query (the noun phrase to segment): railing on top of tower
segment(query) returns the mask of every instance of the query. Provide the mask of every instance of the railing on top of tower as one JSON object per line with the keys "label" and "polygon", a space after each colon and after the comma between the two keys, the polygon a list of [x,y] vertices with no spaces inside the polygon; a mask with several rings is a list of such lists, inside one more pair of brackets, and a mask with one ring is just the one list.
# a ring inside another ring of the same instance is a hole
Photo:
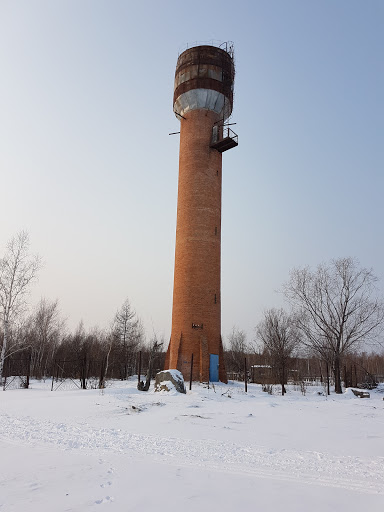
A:
{"label": "railing on top of tower", "polygon": [[213,46],[221,49],[227,52],[230,56],[234,63],[234,45],[233,41],[228,41],[222,42],[221,40],[217,40],[211,39],[212,40],[200,41],[195,41],[192,43],[187,43],[183,45],[183,46],[179,48],[178,57],[185,51],[191,48],[198,46]]}

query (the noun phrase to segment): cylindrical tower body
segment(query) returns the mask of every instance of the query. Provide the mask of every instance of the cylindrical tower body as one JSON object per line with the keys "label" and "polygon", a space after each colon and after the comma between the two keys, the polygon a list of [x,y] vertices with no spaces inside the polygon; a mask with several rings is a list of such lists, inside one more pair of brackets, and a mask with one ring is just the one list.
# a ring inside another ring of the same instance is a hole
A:
{"label": "cylindrical tower body", "polygon": [[222,153],[212,147],[212,136],[216,140],[222,133],[224,121],[232,112],[234,68],[232,55],[223,49],[210,46],[198,46],[185,51],[179,56],[175,77],[174,110],[181,122],[177,218],[172,324],[171,338],[166,360],[166,368],[178,368],[187,380],[190,376],[191,361],[193,353],[193,379],[203,381],[226,381],[221,334],[221,305],[220,282],[221,236]]}

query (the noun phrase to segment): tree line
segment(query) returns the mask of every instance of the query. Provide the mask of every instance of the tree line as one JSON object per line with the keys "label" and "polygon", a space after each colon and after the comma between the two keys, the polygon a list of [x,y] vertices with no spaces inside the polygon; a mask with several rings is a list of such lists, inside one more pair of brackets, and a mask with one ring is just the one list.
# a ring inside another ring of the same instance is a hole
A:
{"label": "tree line", "polygon": [[[267,309],[255,330],[255,339],[249,344],[242,330],[234,329],[228,338],[225,353],[227,371],[238,376],[247,372],[280,384],[284,395],[286,381],[313,376],[334,384],[336,393],[341,393],[343,383],[357,386],[363,380],[374,380],[375,375],[384,375],[383,355],[362,353],[369,342],[383,345],[384,302],[378,296],[376,286],[377,280],[372,270],[363,268],[352,258],[342,258],[318,266],[314,271],[308,267],[294,269],[282,289],[290,309]],[[140,359],[141,368],[149,368],[151,373],[163,369],[165,345],[155,336],[146,344],[144,329],[128,298],[116,313],[108,329],[95,328],[86,331],[81,322],[74,332],[69,332],[59,310],[58,302],[42,299],[28,315],[27,302],[28,292],[41,266],[40,258],[30,254],[28,233],[21,232],[9,242],[4,255],[0,260],[0,381],[8,375],[26,373],[37,378],[53,376],[57,379],[78,378],[82,387],[87,387],[92,379],[97,378],[101,388],[107,378],[126,379],[137,372]],[[249,369],[243,367],[247,355]]]}
{"label": "tree line", "polygon": [[[284,395],[289,370],[293,371],[293,363],[300,355],[302,359],[317,358],[317,375],[326,375],[329,391],[330,373],[336,393],[342,393],[342,383],[358,385],[363,372],[365,380],[373,379],[373,373],[364,364],[359,351],[371,343],[383,349],[384,302],[377,295],[376,283],[377,279],[370,269],[361,268],[357,262],[351,258],[341,258],[326,264],[321,264],[314,271],[308,267],[294,269],[282,289],[289,307],[289,311],[274,308],[266,310],[262,319],[255,329],[256,352],[261,351],[269,362],[275,380],[280,383]],[[234,354],[247,351],[253,353],[246,345],[243,333],[234,331],[229,339],[230,354],[228,368],[234,359]],[[376,360],[376,365],[382,376],[384,376],[383,365],[378,365]],[[379,356],[372,354],[371,359],[375,361]],[[300,375],[308,375],[302,369]]]}
{"label": "tree line", "polygon": [[145,373],[151,360],[152,373],[163,369],[164,359],[163,354],[157,349],[155,355],[153,348],[160,345],[155,336],[146,344],[143,327],[128,299],[119,308],[108,329],[93,328],[87,331],[81,322],[73,332],[69,332],[60,314],[58,302],[42,299],[31,314],[24,318],[22,322],[13,324],[8,333],[8,347],[3,367],[3,377],[14,375],[27,375],[39,379],[52,377],[59,381],[63,379],[79,379],[81,388],[104,387],[106,380],[111,379],[125,380],[137,373],[140,356],[142,372]]}
{"label": "tree line", "polygon": [[1,349],[0,356],[0,381],[10,375],[28,375],[38,378],[54,376],[58,379],[71,378],[79,379],[83,388],[87,387],[92,379],[98,378],[98,384],[101,388],[107,378],[125,379],[137,372],[140,354],[143,371],[150,366],[153,372],[162,368],[164,363],[160,349],[162,343],[155,335],[146,344],[144,328],[127,298],[114,316],[108,329],[94,328],[86,331],[81,322],[74,332],[69,332],[65,320],[61,317],[58,301],[42,299],[30,314],[27,314],[27,297],[30,286],[36,278],[41,265],[40,258],[29,253],[29,238],[27,232],[22,232],[9,241],[5,254],[0,260],[0,317],[1,321],[0,334]]}

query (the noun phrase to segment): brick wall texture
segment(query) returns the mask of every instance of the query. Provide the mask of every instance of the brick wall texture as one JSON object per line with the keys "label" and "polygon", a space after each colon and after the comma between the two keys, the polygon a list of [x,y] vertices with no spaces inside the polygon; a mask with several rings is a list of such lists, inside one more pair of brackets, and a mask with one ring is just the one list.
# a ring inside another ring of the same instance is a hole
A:
{"label": "brick wall texture", "polygon": [[186,380],[190,378],[190,367],[192,353],[194,358],[193,380],[209,381],[209,354],[219,354],[219,377],[221,381],[227,382],[224,364],[221,337],[221,299],[220,288],[221,227],[222,154],[210,147],[212,128],[218,117],[214,112],[202,109],[189,111],[181,121],[177,219],[173,303],[171,339],[166,360],[166,368],[178,368]]}

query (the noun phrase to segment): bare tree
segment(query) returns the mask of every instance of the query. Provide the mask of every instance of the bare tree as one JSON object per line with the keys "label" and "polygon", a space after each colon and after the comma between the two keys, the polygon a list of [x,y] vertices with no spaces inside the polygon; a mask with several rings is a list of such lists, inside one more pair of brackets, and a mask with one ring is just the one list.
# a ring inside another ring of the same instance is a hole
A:
{"label": "bare tree", "polygon": [[137,387],[138,391],[148,391],[149,389],[153,371],[159,364],[158,364],[161,353],[162,348],[164,344],[164,340],[159,341],[155,333],[149,344],[148,351],[148,367],[145,385],[143,381],[139,381]]}
{"label": "bare tree", "polygon": [[34,279],[41,264],[39,257],[29,255],[29,237],[27,233],[23,231],[9,241],[5,255],[0,260],[0,317],[3,324],[3,342],[0,357],[0,381],[2,381],[3,371],[5,358],[10,354],[6,353],[10,327],[10,323],[16,316],[21,314],[26,304],[26,297],[31,283]]}
{"label": "bare tree", "polygon": [[231,333],[228,337],[228,349],[226,352],[227,361],[226,359],[226,366],[227,370],[232,370],[233,372],[240,373],[244,372],[244,359],[250,350],[249,344],[247,342],[246,337],[246,333],[234,326]]}
{"label": "bare tree", "polygon": [[53,363],[56,349],[65,335],[65,321],[61,318],[57,299],[53,301],[42,298],[36,307],[28,322],[28,333],[29,343],[32,349],[32,371],[35,377],[43,377],[48,375]]}
{"label": "bare tree", "polygon": [[144,340],[144,331],[141,323],[131,305],[127,298],[116,314],[113,324],[113,332],[121,353],[120,360],[123,365],[122,378],[127,379],[131,370],[134,366],[136,354],[139,350]]}
{"label": "bare tree", "polygon": [[371,270],[360,267],[356,261],[350,258],[341,258],[318,266],[316,270],[312,271],[308,268],[294,269],[291,273],[290,280],[284,285],[284,292],[297,314],[297,325],[303,334],[303,341],[320,355],[323,360],[328,361],[332,358],[332,363],[335,381],[335,393],[341,393],[341,370],[343,357],[352,349],[357,347],[361,343],[375,339],[380,331],[384,318],[384,305],[382,300],[374,297],[376,278]]}
{"label": "bare tree", "polygon": [[300,344],[300,337],[292,317],[286,313],[283,309],[270,309],[264,312],[264,319],[260,322],[256,328],[256,333],[257,337],[261,342],[270,359],[273,368],[276,372],[279,378],[282,388],[282,395],[286,393],[285,384],[287,380],[287,373],[289,361],[293,354]]}

